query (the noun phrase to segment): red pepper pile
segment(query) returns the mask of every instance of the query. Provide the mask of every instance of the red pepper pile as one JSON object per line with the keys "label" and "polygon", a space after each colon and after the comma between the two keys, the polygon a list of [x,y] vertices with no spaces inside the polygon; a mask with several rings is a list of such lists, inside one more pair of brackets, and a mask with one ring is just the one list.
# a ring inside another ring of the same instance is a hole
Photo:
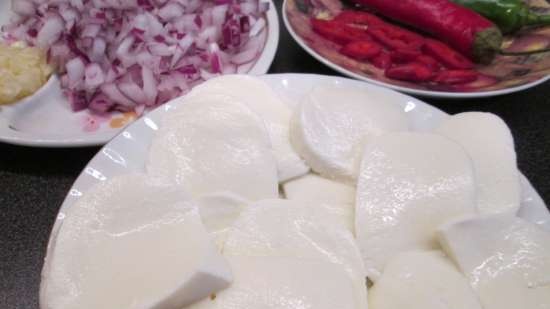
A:
{"label": "red pepper pile", "polygon": [[456,85],[469,83],[477,80],[480,74],[473,69],[474,65],[471,61],[444,43],[421,35],[389,23],[370,13],[358,11],[344,11],[331,20],[311,19],[311,24],[314,31],[326,39],[341,45],[340,53],[360,61],[366,61],[381,69],[385,70],[385,76],[393,79],[414,82],[421,82],[445,85]]}

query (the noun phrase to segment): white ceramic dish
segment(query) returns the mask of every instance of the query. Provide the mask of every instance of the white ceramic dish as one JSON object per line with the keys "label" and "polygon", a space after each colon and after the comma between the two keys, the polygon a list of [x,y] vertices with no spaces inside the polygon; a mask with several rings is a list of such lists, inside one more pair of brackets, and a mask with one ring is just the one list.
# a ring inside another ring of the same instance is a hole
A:
{"label": "white ceramic dish", "polygon": [[[92,132],[83,131],[83,123],[90,120],[89,113],[85,111],[75,113],[70,110],[68,103],[62,94],[59,84],[59,80],[54,76],[35,94],[14,105],[0,107],[0,142],[27,146],[42,147],[79,147],[99,145],[103,145],[119,133],[121,129],[105,125]],[[258,60],[252,64],[248,74],[255,75],[261,75],[267,73],[276,53],[279,39],[279,23],[276,8],[273,2],[269,0],[271,9],[267,12],[268,34],[264,49]],[[7,23],[10,17],[10,0],[0,0],[0,25]],[[127,115],[115,114],[114,118],[121,123],[128,121]]]}
{"label": "white ceramic dish", "polygon": [[374,84],[390,88],[402,92],[423,97],[458,99],[479,98],[497,96],[522,91],[536,86],[550,80],[550,75],[532,82],[518,86],[492,91],[466,92],[456,92],[434,91],[423,90],[405,87],[380,81],[374,78],[370,78],[363,75],[358,74],[332,62],[318,53],[307,45],[304,41],[293,29],[289,21],[287,14],[287,6],[288,0],[284,0],[282,11],[282,15],[284,22],[286,28],[296,42],[308,53],[316,59],[327,66],[347,76]]}
{"label": "white ceramic dish", "polygon": [[[100,150],[84,169],[73,185],[61,207],[49,241],[53,240],[57,230],[65,217],[65,211],[86,193],[91,186],[115,176],[136,172],[143,172],[151,139],[157,130],[163,117],[178,106],[169,102],[146,115],[127,127],[123,131]],[[391,90],[350,79],[317,75],[295,74],[275,74],[260,77],[265,81],[290,104],[297,101],[316,85],[323,83],[344,84],[363,88],[368,91],[377,92],[391,104],[398,104],[408,116],[411,121],[413,130],[420,131],[427,131],[437,126],[439,122],[446,118],[447,114],[417,99]],[[519,212],[521,216],[550,230],[550,214],[544,202],[526,178],[522,176],[522,208]]]}

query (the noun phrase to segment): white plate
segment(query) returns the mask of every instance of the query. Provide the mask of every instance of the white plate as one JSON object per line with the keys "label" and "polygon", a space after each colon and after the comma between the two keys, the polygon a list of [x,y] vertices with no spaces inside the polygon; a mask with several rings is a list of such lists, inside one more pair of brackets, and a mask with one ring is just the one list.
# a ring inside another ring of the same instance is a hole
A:
{"label": "white plate", "polygon": [[[134,172],[143,172],[150,143],[153,136],[158,129],[162,118],[178,106],[169,102],[146,115],[127,127],[116,137],[103,147],[95,157],[90,161],[73,185],[62,205],[49,241],[53,239],[65,215],[65,211],[79,199],[94,185],[113,177]],[[316,75],[296,74],[275,74],[260,77],[265,81],[287,102],[292,105],[317,84],[344,84],[362,88],[367,91],[380,93],[380,97],[385,97],[389,104],[398,104],[408,116],[411,121],[413,130],[420,131],[429,131],[449,115],[417,99],[384,88],[345,78]],[[526,178],[522,176],[522,208],[520,212],[521,216],[550,230],[550,214],[543,201]]]}
{"label": "white plate", "polygon": [[[35,94],[14,105],[0,107],[0,142],[20,145],[40,147],[77,147],[103,145],[119,133],[121,129],[104,124],[98,130],[91,132],[83,131],[83,123],[90,119],[87,110],[75,113],[70,110],[69,104],[62,94],[59,84],[59,80],[54,76]],[[276,8],[273,2],[269,0],[271,9],[267,12],[268,34],[264,49],[258,60],[251,67],[248,74],[255,75],[261,75],[267,73],[276,53],[279,39],[279,23]],[[0,26],[9,22],[11,0],[0,0]],[[115,118],[123,122],[125,118],[123,114],[114,114]]]}
{"label": "white plate", "polygon": [[467,92],[456,92],[434,91],[416,89],[392,84],[381,81],[358,74],[332,62],[318,53],[307,45],[304,41],[293,29],[289,21],[286,13],[288,0],[284,0],[282,11],[283,20],[286,28],[296,42],[308,53],[316,59],[327,66],[347,76],[374,84],[386,87],[406,93],[423,97],[445,98],[454,99],[461,99],[476,98],[496,96],[517,92],[531,88],[550,80],[550,75],[544,77],[529,83],[518,86],[491,91]]}

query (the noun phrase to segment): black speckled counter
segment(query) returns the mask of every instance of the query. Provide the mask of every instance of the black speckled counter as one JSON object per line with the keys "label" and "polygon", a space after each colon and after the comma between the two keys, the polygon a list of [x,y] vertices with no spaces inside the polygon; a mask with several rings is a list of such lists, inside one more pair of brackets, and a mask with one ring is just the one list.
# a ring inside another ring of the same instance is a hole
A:
{"label": "black speckled counter", "polygon": [[[38,309],[38,289],[41,269],[48,237],[58,209],[71,185],[87,162],[92,158],[99,148],[63,149],[36,149],[0,144],[0,309]],[[476,100],[456,101],[425,99],[430,103],[449,113],[456,113],[466,111],[486,111],[495,113],[502,117],[512,129],[516,142],[520,169],[531,181],[545,200],[550,200],[550,129],[548,125],[550,117],[550,82],[520,93],[494,98]],[[281,37],[278,54],[271,68],[271,73],[284,73],[288,72],[339,75],[315,60],[299,48],[281,24]],[[282,0],[275,0],[280,8]]]}

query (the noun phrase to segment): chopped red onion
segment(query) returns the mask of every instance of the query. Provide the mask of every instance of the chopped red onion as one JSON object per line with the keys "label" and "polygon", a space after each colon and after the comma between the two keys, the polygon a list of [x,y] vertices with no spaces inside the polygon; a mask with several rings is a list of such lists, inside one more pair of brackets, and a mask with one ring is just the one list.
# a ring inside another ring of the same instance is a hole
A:
{"label": "chopped red onion", "polygon": [[207,79],[223,74],[245,73],[252,66],[254,61],[258,58],[265,43],[267,33],[264,13],[269,7],[269,3],[262,0],[13,0],[12,9],[16,14],[2,30],[1,36],[8,42],[24,41],[31,45],[47,49],[47,60],[57,67],[63,90],[69,101],[73,110],[78,111],[86,108],[95,113],[136,110],[140,112],[186,93],[194,86]]}
{"label": "chopped red onion", "polygon": [[107,97],[104,93],[98,92],[92,99],[89,104],[88,107],[91,111],[99,114],[103,114],[108,112],[113,109],[114,103],[114,102]]}
{"label": "chopped red onion", "polygon": [[12,0],[12,8],[13,12],[19,15],[24,16],[30,16],[34,14],[35,12],[35,6],[33,2],[28,0]]}
{"label": "chopped red onion", "polygon": [[96,38],[101,30],[101,26],[97,24],[87,24],[83,30],[82,29],[81,35],[84,39],[86,37],[91,38]]}
{"label": "chopped red onion", "polygon": [[99,64],[95,63],[94,63],[87,65],[85,71],[85,86],[86,90],[91,91],[96,90],[94,89],[98,87],[104,83],[105,79],[103,71]]}
{"label": "chopped red onion", "polygon": [[118,87],[123,94],[135,102],[136,102],[142,105],[146,103],[146,100],[145,95],[141,87],[139,87],[136,83],[130,82],[124,82],[118,84]]}
{"label": "chopped red onion", "polygon": [[89,104],[84,91],[72,91],[68,90],[70,91],[65,92],[65,94],[68,98],[71,105],[71,109],[75,112],[77,112],[85,109],[88,108]]}
{"label": "chopped red onion", "polygon": [[162,20],[166,21],[170,21],[182,15],[184,11],[184,9],[179,3],[175,2],[170,2],[164,6],[158,11],[158,15]]}
{"label": "chopped red onion", "polygon": [[63,19],[57,15],[53,15],[45,18],[44,24],[37,34],[36,43],[39,47],[44,48],[48,48],[57,41],[63,32],[65,25]]}
{"label": "chopped red onion", "polygon": [[83,61],[79,56],[70,60],[66,64],[66,69],[70,88],[79,88],[83,81],[85,74],[85,65]]}
{"label": "chopped red onion", "polygon": [[266,26],[266,22],[264,18],[260,18],[253,24],[251,29],[250,30],[250,34],[249,34],[251,37],[255,36],[261,32],[264,28]]}
{"label": "chopped red onion", "polygon": [[119,90],[116,84],[110,83],[106,83],[101,86],[101,91],[111,100],[116,104],[119,104],[128,107],[133,107],[135,104]]}

